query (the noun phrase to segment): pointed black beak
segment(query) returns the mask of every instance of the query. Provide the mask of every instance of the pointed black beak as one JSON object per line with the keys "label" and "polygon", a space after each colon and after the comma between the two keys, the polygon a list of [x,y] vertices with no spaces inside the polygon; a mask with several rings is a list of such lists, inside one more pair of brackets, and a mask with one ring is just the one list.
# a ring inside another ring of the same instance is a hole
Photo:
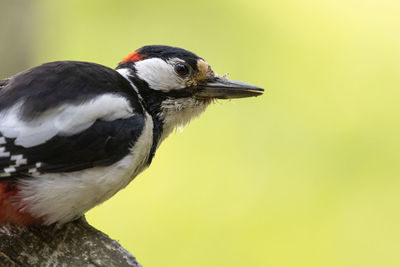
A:
{"label": "pointed black beak", "polygon": [[240,98],[257,96],[262,95],[265,89],[242,82],[232,80],[222,77],[216,77],[211,80],[208,80],[206,83],[198,85],[198,90],[195,95],[201,98],[214,98],[223,99]]}

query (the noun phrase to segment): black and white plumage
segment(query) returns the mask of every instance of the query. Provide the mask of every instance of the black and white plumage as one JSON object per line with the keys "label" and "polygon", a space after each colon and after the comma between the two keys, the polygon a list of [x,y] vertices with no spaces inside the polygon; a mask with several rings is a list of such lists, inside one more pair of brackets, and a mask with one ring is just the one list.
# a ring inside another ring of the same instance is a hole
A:
{"label": "black and white plumage", "polygon": [[188,123],[190,119],[200,114],[214,98],[226,98],[255,96],[263,93],[261,88],[223,78],[215,74],[204,60],[189,51],[167,46],[146,46],[125,57],[115,70],[94,63],[71,61],[63,61],[47,63],[20,73],[6,80],[0,81],[0,223],[17,223],[21,224],[40,223],[46,224],[67,222],[82,215],[86,211],[109,198],[125,186],[150,163],[159,144],[176,127]]}

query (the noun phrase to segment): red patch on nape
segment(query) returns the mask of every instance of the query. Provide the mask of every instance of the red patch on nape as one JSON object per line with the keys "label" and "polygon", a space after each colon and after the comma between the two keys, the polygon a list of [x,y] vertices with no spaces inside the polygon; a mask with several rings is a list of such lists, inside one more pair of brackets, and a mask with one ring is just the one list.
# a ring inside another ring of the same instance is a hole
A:
{"label": "red patch on nape", "polygon": [[146,56],[146,55],[138,53],[140,52],[136,50],[136,51],[133,52],[129,54],[129,55],[122,59],[121,63],[132,62],[136,62],[141,60],[147,57]]}

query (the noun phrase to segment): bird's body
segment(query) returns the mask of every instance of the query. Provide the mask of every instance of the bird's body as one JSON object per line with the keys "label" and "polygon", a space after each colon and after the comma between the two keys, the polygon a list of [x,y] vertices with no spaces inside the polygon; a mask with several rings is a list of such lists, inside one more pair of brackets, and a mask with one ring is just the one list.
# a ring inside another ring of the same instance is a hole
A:
{"label": "bird's body", "polygon": [[[261,94],[260,88],[224,79],[214,74],[208,64],[196,55],[183,49],[164,46],[147,46],[136,51],[124,59],[115,70],[95,63],[71,61],[63,61],[48,63],[17,74],[9,79],[0,81],[0,224],[41,224],[64,223],[77,218],[96,205],[108,199],[125,186],[139,173],[149,165],[159,144],[176,127],[188,123],[190,119],[200,114],[214,98],[244,97]],[[228,89],[237,88],[229,94],[220,91],[224,83]]]}

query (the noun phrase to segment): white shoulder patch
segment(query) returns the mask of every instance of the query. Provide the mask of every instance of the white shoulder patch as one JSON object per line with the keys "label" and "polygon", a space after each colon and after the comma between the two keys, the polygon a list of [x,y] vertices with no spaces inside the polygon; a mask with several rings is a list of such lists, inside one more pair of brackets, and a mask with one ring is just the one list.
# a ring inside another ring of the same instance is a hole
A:
{"label": "white shoulder patch", "polygon": [[130,117],[134,115],[133,110],[126,98],[113,94],[104,94],[84,103],[78,105],[66,104],[46,111],[37,118],[30,121],[24,121],[20,119],[21,109],[23,105],[23,101],[17,103],[8,109],[0,113],[0,131],[3,136],[10,138],[16,138],[15,144],[27,147],[35,146],[45,142],[58,134],[67,136],[78,133],[88,128],[97,120],[103,120],[110,121],[118,119],[122,119]]}

